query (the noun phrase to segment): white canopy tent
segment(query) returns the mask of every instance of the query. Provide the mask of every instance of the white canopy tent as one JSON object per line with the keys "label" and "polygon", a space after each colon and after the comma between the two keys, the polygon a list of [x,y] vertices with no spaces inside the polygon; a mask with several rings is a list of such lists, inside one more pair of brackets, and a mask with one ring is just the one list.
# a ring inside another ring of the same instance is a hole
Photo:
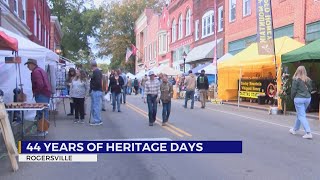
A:
{"label": "white canopy tent", "polygon": [[[27,102],[34,102],[32,90],[31,79],[31,73],[28,68],[24,64],[28,58],[32,58],[37,60],[38,66],[45,69],[45,65],[56,65],[60,57],[52,51],[31,41],[28,39],[20,36],[5,29],[0,26],[0,30],[5,32],[9,36],[16,38],[18,41],[18,56],[20,56],[22,61],[20,65],[21,79],[23,86],[24,93],[27,95]],[[4,51],[0,50],[0,88],[5,92],[4,98],[4,102],[13,102],[13,89],[15,89],[17,84],[20,84],[19,79],[19,73],[18,69],[15,64],[5,64],[5,57],[14,57],[14,54],[10,51]],[[27,118],[31,116],[27,116]]]}
{"label": "white canopy tent", "polygon": [[135,77],[132,73],[127,73],[126,76],[132,79],[136,78]]}
{"label": "white canopy tent", "polygon": [[[217,64],[212,63],[211,64],[203,68],[198,70],[198,71],[196,72],[201,73],[201,70],[205,70],[205,73],[208,74],[217,74],[216,65]],[[222,57],[218,59],[218,62],[221,62],[227,60],[232,57],[234,56],[228,53],[226,53],[226,54],[222,56]]]}

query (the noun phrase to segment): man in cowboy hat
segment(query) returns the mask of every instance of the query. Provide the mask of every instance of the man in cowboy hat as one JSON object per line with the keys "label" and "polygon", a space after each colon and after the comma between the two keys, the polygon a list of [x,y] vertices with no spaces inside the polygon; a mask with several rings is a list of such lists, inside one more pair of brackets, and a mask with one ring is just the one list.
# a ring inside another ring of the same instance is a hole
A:
{"label": "man in cowboy hat", "polygon": [[[49,104],[51,93],[51,86],[49,82],[48,75],[44,70],[37,65],[37,60],[33,59],[28,59],[28,60],[25,64],[31,72],[31,77],[33,96],[35,99],[36,103],[45,103]],[[42,118],[42,111],[37,111],[37,114],[36,119],[38,120]],[[48,110],[44,110],[44,116],[47,121],[49,118]],[[39,132],[40,135],[48,132]]]}

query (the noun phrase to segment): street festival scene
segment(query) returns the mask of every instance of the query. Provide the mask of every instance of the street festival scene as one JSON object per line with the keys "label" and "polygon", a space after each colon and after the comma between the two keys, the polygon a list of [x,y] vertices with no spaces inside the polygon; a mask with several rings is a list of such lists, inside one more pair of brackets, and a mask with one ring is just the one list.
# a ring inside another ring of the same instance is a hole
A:
{"label": "street festival scene", "polygon": [[[46,0],[0,0],[0,150],[0,180],[74,179],[105,180],[111,179],[120,180],[131,179],[144,180],[249,179],[298,180],[309,179],[320,180],[320,109],[320,0]],[[24,161],[20,158],[24,141],[44,142],[57,141],[149,141],[164,142],[236,141],[241,142],[240,153],[157,153],[114,153],[98,154],[95,162],[67,162]]]}

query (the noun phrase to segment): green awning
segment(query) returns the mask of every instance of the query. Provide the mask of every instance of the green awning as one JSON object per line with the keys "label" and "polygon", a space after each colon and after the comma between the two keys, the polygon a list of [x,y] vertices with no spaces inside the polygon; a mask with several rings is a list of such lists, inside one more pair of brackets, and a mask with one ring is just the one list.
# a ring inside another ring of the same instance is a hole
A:
{"label": "green awning", "polygon": [[284,54],[281,56],[282,62],[283,63],[290,63],[299,61],[314,60],[320,60],[320,39],[319,39],[315,41],[302,47]]}

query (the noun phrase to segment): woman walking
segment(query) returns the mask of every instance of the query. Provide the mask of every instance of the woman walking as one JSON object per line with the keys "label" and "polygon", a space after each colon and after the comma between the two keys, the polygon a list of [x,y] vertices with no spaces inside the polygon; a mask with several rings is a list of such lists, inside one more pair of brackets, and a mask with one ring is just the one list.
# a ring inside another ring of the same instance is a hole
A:
{"label": "woman walking", "polygon": [[[84,123],[84,118],[85,114],[84,110],[85,110],[84,104],[85,98],[89,91],[89,87],[87,79],[86,72],[83,70],[77,70],[76,75],[71,84],[70,95],[73,98],[74,102],[75,114],[75,118],[74,123]],[[80,117],[80,122],[79,120]]]}
{"label": "woman walking", "polygon": [[304,128],[306,134],[302,137],[306,139],[312,139],[312,136],[310,128],[308,121],[306,117],[306,110],[310,103],[311,99],[311,87],[312,83],[310,78],[307,75],[307,74],[306,70],[304,66],[299,66],[296,71],[293,77],[291,92],[291,97],[294,101],[295,108],[297,113],[297,118],[295,122],[295,126],[289,130],[291,134],[296,134],[296,131],[298,131],[301,123]]}
{"label": "woman walking", "polygon": [[[68,75],[66,83],[67,83],[68,94],[70,95],[70,91],[72,80],[75,78],[76,74],[76,70],[74,68],[70,68],[68,72]],[[70,113],[66,115],[68,116],[72,116],[74,113],[74,105],[73,100],[74,99],[70,98]]]}
{"label": "woman walking", "polygon": [[114,74],[114,76],[110,77],[109,90],[111,89],[112,97],[113,112],[114,112],[116,107],[116,102],[117,104],[118,113],[119,112],[121,112],[120,107],[120,98],[122,90],[122,86],[124,85],[124,81],[122,77],[120,76],[119,75],[117,71],[115,71]]}

